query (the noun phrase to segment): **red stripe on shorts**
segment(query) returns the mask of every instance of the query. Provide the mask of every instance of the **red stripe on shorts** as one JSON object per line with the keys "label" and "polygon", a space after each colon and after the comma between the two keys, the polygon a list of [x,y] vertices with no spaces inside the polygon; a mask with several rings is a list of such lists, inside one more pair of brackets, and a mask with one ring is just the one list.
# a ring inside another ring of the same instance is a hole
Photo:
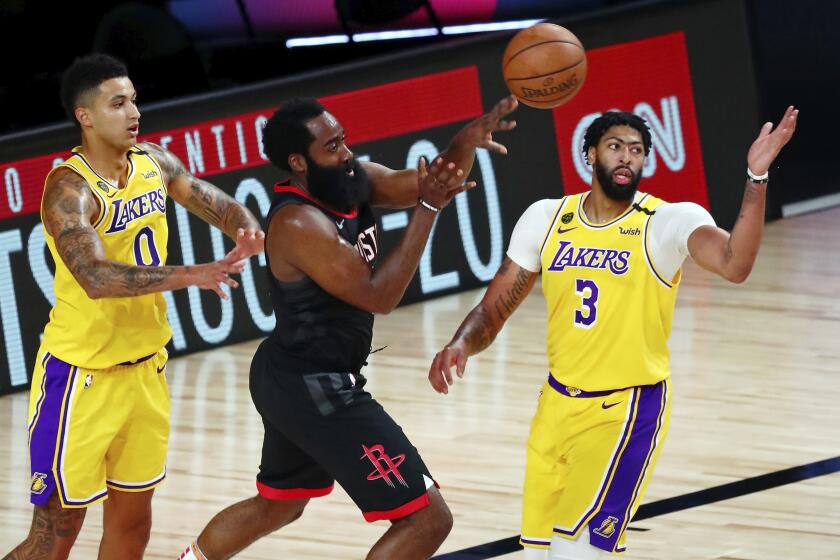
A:
{"label": "red stripe on shorts", "polygon": [[256,483],[259,494],[265,498],[272,500],[281,500],[304,499],[320,497],[324,496],[332,492],[334,484],[324,488],[317,488],[313,489],[307,488],[278,489],[270,487],[258,481]]}

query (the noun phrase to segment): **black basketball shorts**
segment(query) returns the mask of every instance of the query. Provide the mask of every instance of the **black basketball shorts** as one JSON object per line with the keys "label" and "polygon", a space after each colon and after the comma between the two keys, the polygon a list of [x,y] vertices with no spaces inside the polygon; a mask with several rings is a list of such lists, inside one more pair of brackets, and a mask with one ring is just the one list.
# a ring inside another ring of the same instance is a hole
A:
{"label": "black basketball shorts", "polygon": [[344,372],[298,373],[283,371],[270,343],[264,342],[257,351],[252,362],[250,380],[252,398],[263,420],[265,431],[257,488],[261,496],[270,499],[299,499],[323,496],[331,492],[335,481],[339,482],[360,509],[368,522],[406,517],[429,504],[427,490],[434,482],[420,455],[399,426],[364,388],[366,380],[362,375]]}

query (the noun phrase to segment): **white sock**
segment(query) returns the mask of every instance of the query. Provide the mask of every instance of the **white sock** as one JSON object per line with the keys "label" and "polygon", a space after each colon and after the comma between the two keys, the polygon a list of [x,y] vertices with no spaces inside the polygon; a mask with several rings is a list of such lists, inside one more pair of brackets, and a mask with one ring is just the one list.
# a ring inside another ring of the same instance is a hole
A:
{"label": "white sock", "polygon": [[548,560],[548,556],[549,550],[547,549],[531,547],[524,547],[524,557],[523,555],[524,560]]}
{"label": "white sock", "polygon": [[202,553],[200,549],[198,548],[197,541],[194,541],[180,555],[177,560],[207,560],[206,556]]}
{"label": "white sock", "polygon": [[601,550],[591,545],[590,546],[588,528],[584,527],[577,539],[573,540],[557,536],[552,537],[548,560],[598,560],[601,556]]}

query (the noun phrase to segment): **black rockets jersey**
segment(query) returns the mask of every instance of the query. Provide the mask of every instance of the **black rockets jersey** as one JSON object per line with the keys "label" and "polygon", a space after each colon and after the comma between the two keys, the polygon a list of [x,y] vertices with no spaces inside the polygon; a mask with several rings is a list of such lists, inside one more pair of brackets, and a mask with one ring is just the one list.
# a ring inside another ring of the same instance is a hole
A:
{"label": "black rockets jersey", "polygon": [[[281,282],[271,272],[270,266],[267,267],[276,322],[275,328],[269,338],[285,371],[303,373],[326,372],[345,372],[358,373],[370,352],[374,319],[372,313],[353,306],[331,295],[308,277],[292,282]],[[375,218],[369,205],[365,204],[346,214],[329,208],[295,185],[282,183],[275,187],[276,194],[267,218],[267,224],[278,209],[290,204],[304,204],[316,207],[333,222],[339,235],[358,250],[362,258],[372,267],[378,250],[378,243]],[[274,243],[284,243],[281,238]]]}

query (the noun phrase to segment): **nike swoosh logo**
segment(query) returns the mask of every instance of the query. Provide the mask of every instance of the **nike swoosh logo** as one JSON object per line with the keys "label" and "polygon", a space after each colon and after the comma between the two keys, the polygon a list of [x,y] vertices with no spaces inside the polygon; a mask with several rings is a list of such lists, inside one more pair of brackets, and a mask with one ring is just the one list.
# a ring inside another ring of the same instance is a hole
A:
{"label": "nike swoosh logo", "polygon": [[166,364],[165,364],[161,367],[155,369],[157,369],[157,373],[160,373],[166,369]]}
{"label": "nike swoosh logo", "polygon": [[343,218],[340,222],[336,222],[336,225],[338,229],[343,229],[344,222]]}
{"label": "nike swoosh logo", "polygon": [[601,406],[602,406],[603,409],[608,409],[615,406],[619,404],[621,404],[622,401],[617,401],[619,402],[609,404],[609,405],[604,401]]}
{"label": "nike swoosh logo", "polygon": [[575,227],[567,228],[569,229],[558,228],[557,232],[558,234],[562,234],[573,230],[576,229],[576,225]]}

